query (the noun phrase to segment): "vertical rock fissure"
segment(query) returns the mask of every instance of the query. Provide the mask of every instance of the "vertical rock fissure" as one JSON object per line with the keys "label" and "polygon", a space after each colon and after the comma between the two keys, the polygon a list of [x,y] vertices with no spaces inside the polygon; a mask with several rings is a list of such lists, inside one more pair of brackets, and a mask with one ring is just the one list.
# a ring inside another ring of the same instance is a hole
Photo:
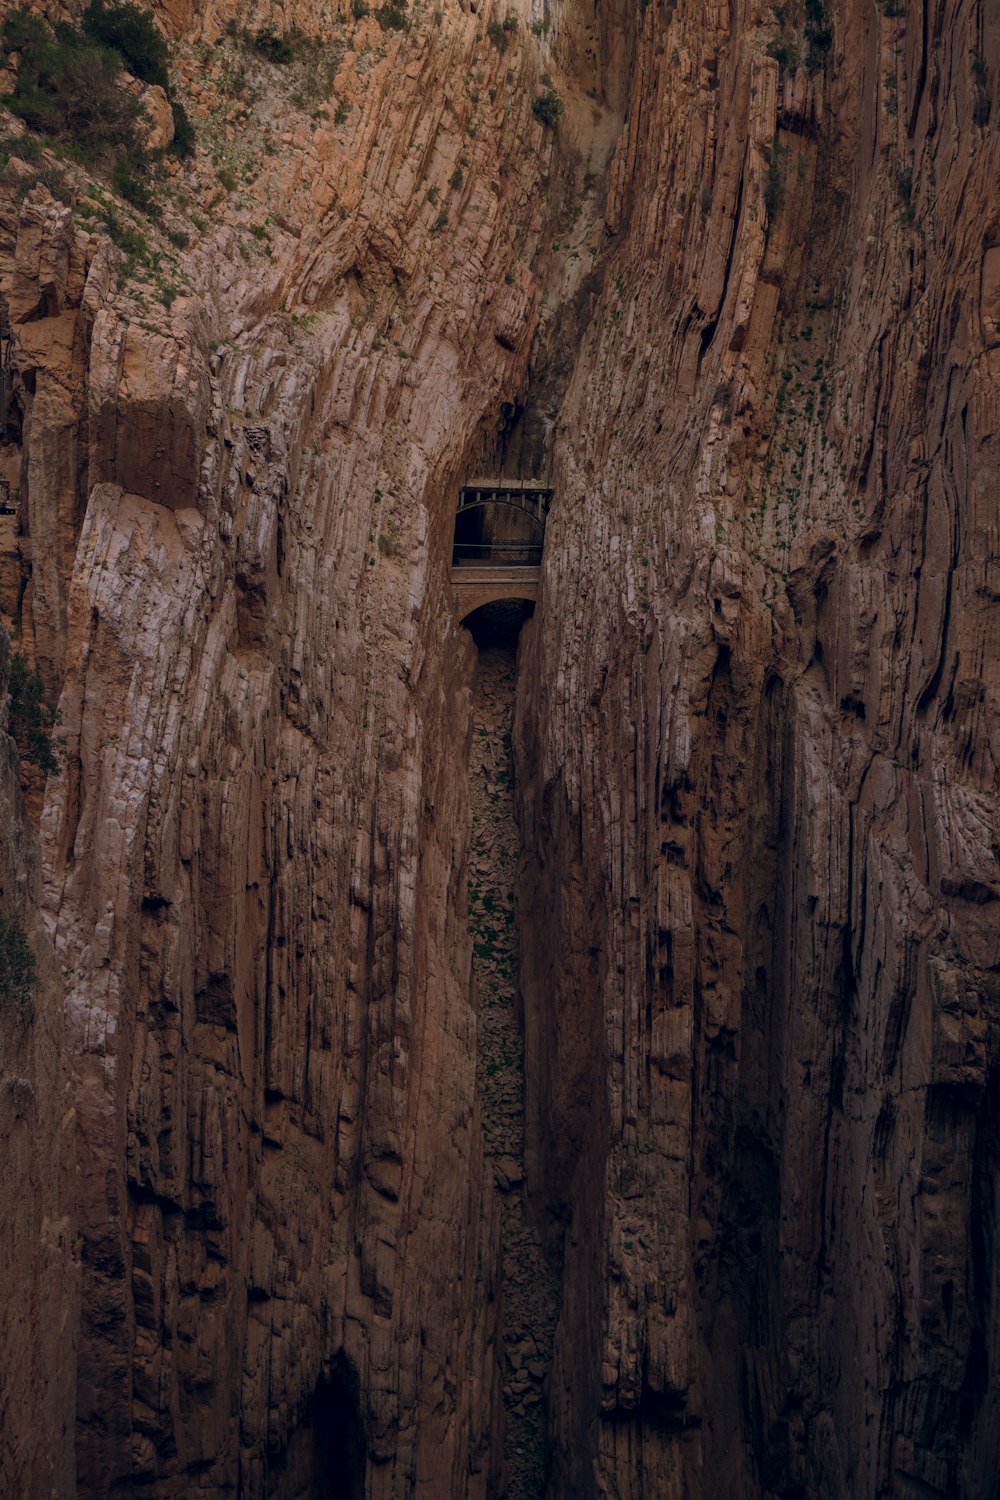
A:
{"label": "vertical rock fissure", "polygon": [[469,770],[472,833],[468,888],[470,929],[473,940],[473,972],[479,1007],[479,1046],[477,1067],[486,1160],[499,1199],[502,1273],[502,1382],[504,1413],[504,1495],[507,1500],[539,1500],[547,1488],[548,1454],[545,1384],[551,1362],[559,1289],[528,1212],[524,1163],[524,1047],[517,1011],[518,947],[513,898],[519,846],[510,771],[510,754],[515,676],[515,647],[489,644],[480,648],[473,690],[473,734]]}

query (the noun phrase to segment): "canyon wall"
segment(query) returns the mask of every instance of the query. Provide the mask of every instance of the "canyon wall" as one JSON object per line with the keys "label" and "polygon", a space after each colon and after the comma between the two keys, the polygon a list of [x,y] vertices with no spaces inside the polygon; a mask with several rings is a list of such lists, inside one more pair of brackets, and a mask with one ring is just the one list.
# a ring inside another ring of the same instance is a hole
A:
{"label": "canyon wall", "polygon": [[[454,487],[522,393],[541,292],[532,266],[589,166],[584,154],[566,182],[550,182],[555,136],[530,112],[541,64],[526,27],[501,51],[467,10],[426,15],[408,32],[306,6],[294,15],[220,8],[165,19],[201,145],[193,165],[167,168],[159,223],[108,205],[106,186],[7,141],[0,285],[12,332],[16,423],[4,452],[20,510],[7,554],[5,613],[60,706],[60,767],[37,810],[44,878],[39,900],[65,983],[46,1003],[60,1019],[76,1117],[76,1180],[48,1186],[75,1223],[82,1280],[80,1333],[48,1398],[71,1428],[76,1381],[76,1465],[61,1454],[59,1494],[318,1494],[332,1464],[351,1494],[495,1492],[500,1458],[496,1208],[484,1193],[465,893],[470,646],[454,617],[447,580]],[[305,31],[304,60],[282,71],[252,47],[256,26]],[[28,1283],[34,1244],[22,1244],[10,1275]],[[30,1421],[22,1409],[9,1414],[13,1442]],[[48,1179],[47,1144],[30,1167]]]}
{"label": "canyon wall", "polygon": [[[3,1354],[3,1461],[25,1493],[311,1497],[333,1470],[350,1497],[502,1493],[501,1275],[495,1196],[484,1172],[466,898],[471,646],[450,605],[448,567],[456,485],[488,457],[548,470],[555,488],[539,606],[519,650],[516,749],[529,1200],[563,1290],[550,1389],[551,1495],[987,1496],[997,1468],[997,833],[997,520],[991,492],[1000,381],[1000,223],[996,195],[1000,26],[984,3],[665,5],[512,9],[414,8],[408,31],[304,1],[254,12],[224,3],[159,8],[200,145],[193,163],[168,169],[159,224],[132,214],[72,164],[10,157],[0,182],[0,295],[12,331],[16,411],[1,468],[19,481],[16,533],[3,542],[2,611],[60,704],[61,768],[4,854],[4,900],[33,936],[42,975],[32,1018],[2,1014],[4,1089],[23,1076],[36,1115],[4,1172],[31,1195],[2,1272],[27,1312]],[[248,40],[266,22],[310,39],[293,64],[273,65]],[[531,107],[554,85],[565,110],[553,129]],[[4,772],[12,828],[23,818],[13,762]]]}
{"label": "canyon wall", "polygon": [[0,720],[0,1075],[0,1204],[0,1470],[4,1492],[15,1497],[70,1494],[74,1464],[75,1360],[79,1315],[79,1264],[76,1252],[74,1194],[75,1116],[68,1084],[59,975],[37,913],[41,895],[36,839],[24,807],[16,751],[7,733],[6,697],[10,671],[10,649],[6,635],[0,634],[0,676],[4,707]]}
{"label": "canyon wall", "polygon": [[560,413],[544,590],[521,667],[518,761],[525,838],[525,994],[539,996],[527,1049],[541,1194],[558,1215],[566,1269],[556,1357],[554,1495],[992,1495],[997,1471],[997,960],[997,518],[992,474],[998,458],[996,16],[987,5],[860,6],[816,7],[649,7],[637,42],[627,126],[615,157],[608,211],[616,247]]}

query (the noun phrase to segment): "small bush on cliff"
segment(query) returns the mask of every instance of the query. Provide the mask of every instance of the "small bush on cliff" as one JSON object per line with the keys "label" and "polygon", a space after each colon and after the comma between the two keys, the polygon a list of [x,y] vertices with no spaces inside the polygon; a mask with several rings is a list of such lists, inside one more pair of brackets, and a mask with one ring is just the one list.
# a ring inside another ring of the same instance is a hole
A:
{"label": "small bush on cliff", "polygon": [[502,55],[508,49],[510,35],[516,32],[518,23],[516,14],[512,11],[508,11],[502,22],[497,19],[492,20],[487,27],[487,35],[494,46]]}
{"label": "small bush on cliff", "polygon": [[122,66],[142,81],[164,87],[171,102],[175,135],[170,151],[181,158],[191,155],[194,147],[194,130],[183,106],[171,96],[167,70],[168,48],[147,11],[131,3],[109,6],[102,0],[93,0],[84,13],[81,29],[63,22],[50,29],[45,22],[23,9],[9,13],[0,29],[0,48],[6,56],[16,51],[20,56],[14,89],[1,101],[33,130],[56,139],[74,157],[109,174],[127,200],[149,211],[155,207],[149,184],[151,162],[144,145],[146,117],[140,100],[123,85]]}
{"label": "small bush on cliff", "polygon": [[173,96],[168,70],[170,58],[167,41],[157,29],[151,13],[128,0],[118,5],[107,5],[104,0],[92,0],[82,18],[83,30],[97,41],[119,55],[125,68],[135,77],[146,83],[163,87],[170,103],[175,134],[168,151],[182,160],[193,155],[195,144],[194,127],[182,103]]}
{"label": "small bush on cliff", "polygon": [[767,171],[764,184],[764,199],[769,219],[773,218],[779,208],[783,194],[784,184],[781,163],[782,149],[776,141],[767,153]]}
{"label": "small bush on cliff", "polygon": [[160,218],[161,212],[150,186],[148,174],[148,162],[143,152],[126,152],[117,158],[111,172],[112,185],[116,193],[128,203],[154,218]]}
{"label": "small bush on cliff", "polygon": [[378,23],[383,30],[392,30],[403,31],[408,29],[409,23],[405,9],[406,0],[390,0],[390,2],[380,6],[373,12]]}
{"label": "small bush on cliff", "polygon": [[107,160],[123,148],[141,149],[137,132],[141,111],[139,101],[119,86],[120,61],[117,54],[69,25],[61,24],[53,35],[44,25],[32,26],[23,12],[14,12],[3,22],[2,39],[4,52],[20,51],[20,61],[13,91],[2,101],[32,129],[67,141],[91,159]]}
{"label": "small bush on cliff", "polygon": [[33,995],[37,982],[35,959],[23,930],[17,925],[0,918],[0,998],[9,1006],[15,1006],[23,1012],[30,1009]]}
{"label": "small bush on cliff", "polygon": [[155,26],[151,13],[130,2],[109,6],[102,0],[93,0],[81,17],[84,32],[103,46],[117,52],[129,72],[143,82],[169,89],[168,71],[169,53],[166,40]]}
{"label": "small bush on cliff", "polygon": [[5,52],[20,51],[25,48],[46,40],[48,34],[47,27],[40,17],[25,9],[11,11],[4,19],[2,30],[2,39]]}
{"label": "small bush on cliff", "polygon": [[794,71],[798,65],[798,51],[792,39],[784,34],[771,40],[766,49],[767,55],[777,61],[781,71]]}
{"label": "small bush on cliff", "polygon": [[169,148],[172,154],[183,160],[191,157],[194,153],[196,139],[195,128],[183,104],[172,97],[170,101],[174,130],[173,140]]}
{"label": "small bush on cliff", "polygon": [[30,669],[23,655],[12,651],[10,658],[9,690],[9,731],[15,742],[22,759],[35,765],[47,775],[59,770],[59,763],[53,743],[53,730],[58,722],[58,712],[48,699],[42,679]]}
{"label": "small bush on cliff", "polygon": [[554,126],[563,112],[563,102],[555,89],[549,87],[532,102],[532,113],[543,125]]}
{"label": "small bush on cliff", "polygon": [[972,64],[973,86],[973,123],[980,127],[987,125],[990,117],[990,101],[988,85],[988,70],[985,58],[980,54],[976,54]]}
{"label": "small bush on cliff", "polygon": [[296,54],[294,37],[288,37],[277,33],[272,25],[266,24],[259,29],[254,36],[252,45],[256,52],[270,62],[277,65],[286,65],[293,62]]}
{"label": "small bush on cliff", "polygon": [[913,190],[913,173],[910,167],[900,166],[896,173],[896,194],[900,206],[899,217],[900,223],[906,226],[913,225],[916,215],[916,207],[912,200]]}

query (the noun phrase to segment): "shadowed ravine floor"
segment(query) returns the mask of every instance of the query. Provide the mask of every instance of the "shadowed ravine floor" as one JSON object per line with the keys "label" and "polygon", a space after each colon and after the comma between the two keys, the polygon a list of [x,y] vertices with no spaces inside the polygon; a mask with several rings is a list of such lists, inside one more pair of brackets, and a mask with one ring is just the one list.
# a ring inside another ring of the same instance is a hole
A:
{"label": "shadowed ravine floor", "polygon": [[474,688],[474,729],[469,771],[473,831],[469,878],[469,921],[474,943],[473,965],[480,1006],[478,1081],[481,1094],[485,1149],[499,1195],[502,1245],[502,1292],[505,1495],[512,1500],[535,1500],[544,1495],[547,1472],[545,1382],[550,1367],[558,1289],[526,1212],[524,1174],[524,1082],[523,1045],[516,1009],[518,947],[512,896],[519,848],[510,776],[510,745],[515,673],[515,646],[482,644]]}

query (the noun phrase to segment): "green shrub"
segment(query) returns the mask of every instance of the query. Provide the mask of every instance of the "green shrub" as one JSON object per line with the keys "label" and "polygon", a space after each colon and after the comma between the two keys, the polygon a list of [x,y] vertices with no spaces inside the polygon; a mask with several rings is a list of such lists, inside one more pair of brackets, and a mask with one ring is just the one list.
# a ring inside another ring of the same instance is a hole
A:
{"label": "green shrub", "polygon": [[37,766],[47,775],[58,771],[59,762],[52,743],[52,730],[58,722],[58,713],[46,696],[44,685],[40,677],[31,671],[23,655],[13,651],[10,657],[8,722],[10,735],[14,738],[21,758]]}
{"label": "green shrub", "polygon": [[985,58],[977,53],[972,62],[973,86],[973,123],[981,127],[988,124],[991,112],[988,85],[988,70]]}
{"label": "green shrub", "polygon": [[119,86],[120,62],[117,54],[68,25],[61,25],[55,35],[48,33],[34,38],[23,45],[15,86],[3,102],[32,129],[67,140],[93,158],[105,159],[122,148],[136,145],[141,108],[139,101]]}
{"label": "green shrub", "polygon": [[910,167],[900,167],[896,173],[896,192],[900,207],[900,222],[905,225],[910,225],[915,221],[916,209],[912,200],[913,188],[913,173]]}
{"label": "green shrub", "polygon": [[271,24],[264,24],[253,37],[253,47],[256,52],[270,62],[277,65],[288,65],[295,59],[295,48],[292,40],[276,32]]}
{"label": "green shrub", "polygon": [[[140,80],[163,87],[170,94],[167,70],[168,48],[148,13],[132,3],[108,5],[102,0],[91,0],[79,29],[61,22],[53,31],[44,22],[24,11],[10,12],[0,29],[0,44],[5,52],[19,50],[21,57],[14,88],[2,101],[32,129],[60,141],[63,151],[85,164],[111,171],[116,187],[129,201],[151,212],[155,203],[147,182],[149,164],[143,147],[146,119],[141,101],[120,85],[123,65]],[[195,131],[182,103],[170,98],[175,130],[171,151],[181,159],[193,154]]]}
{"label": "green shrub", "polygon": [[833,41],[833,32],[828,22],[824,0],[805,0],[805,37],[807,44],[807,65],[812,72],[822,68],[826,53],[830,51]]}
{"label": "green shrub", "polygon": [[376,19],[383,30],[392,30],[403,31],[407,29],[409,24],[405,9],[405,0],[391,0],[391,3],[386,3],[377,8],[374,13]]}
{"label": "green shrub", "polygon": [[43,21],[33,13],[23,8],[11,12],[5,17],[0,32],[4,52],[20,51],[26,47],[45,41],[48,36],[48,29]]}
{"label": "green shrub", "polygon": [[32,136],[25,134],[19,136],[5,132],[0,137],[0,157],[4,166],[12,155],[26,162],[36,162],[41,158],[42,150],[40,143]]}
{"label": "green shrub", "polygon": [[37,974],[35,960],[24,931],[17,925],[0,918],[0,997],[8,1005],[13,1005],[24,1011],[29,1010],[37,983]]}
{"label": "green shrub", "polygon": [[74,202],[74,192],[72,186],[61,169],[56,164],[42,162],[35,171],[20,178],[14,189],[14,196],[19,201],[24,199],[36,185],[43,185],[53,198],[69,206]]}
{"label": "green shrub", "polygon": [[495,19],[488,24],[487,34],[491,42],[501,54],[505,53],[509,44],[507,34],[502,23]]}
{"label": "green shrub", "polygon": [[146,213],[156,216],[159,210],[150,188],[148,177],[148,163],[144,152],[133,150],[118,157],[112,168],[111,175],[112,186],[117,194],[130,204]]}
{"label": "green shrub", "polygon": [[771,40],[766,49],[767,55],[777,61],[782,71],[794,71],[798,65],[798,53],[793,41],[785,36],[780,36]]}
{"label": "green shrub", "polygon": [[122,222],[110,206],[103,205],[102,210],[105,227],[113,243],[132,261],[148,261],[149,257],[148,245],[142,234],[132,226]]}
{"label": "green shrub", "polygon": [[167,42],[157,28],[150,12],[126,0],[121,4],[107,5],[104,0],[92,0],[82,16],[83,30],[98,43],[117,52],[131,74],[145,83],[158,85],[166,90],[169,86],[167,68],[169,57]]}
{"label": "green shrub", "polygon": [[540,95],[536,97],[532,104],[532,114],[542,123],[549,126],[553,126],[561,115],[563,111],[563,103],[555,89],[550,87]]}

